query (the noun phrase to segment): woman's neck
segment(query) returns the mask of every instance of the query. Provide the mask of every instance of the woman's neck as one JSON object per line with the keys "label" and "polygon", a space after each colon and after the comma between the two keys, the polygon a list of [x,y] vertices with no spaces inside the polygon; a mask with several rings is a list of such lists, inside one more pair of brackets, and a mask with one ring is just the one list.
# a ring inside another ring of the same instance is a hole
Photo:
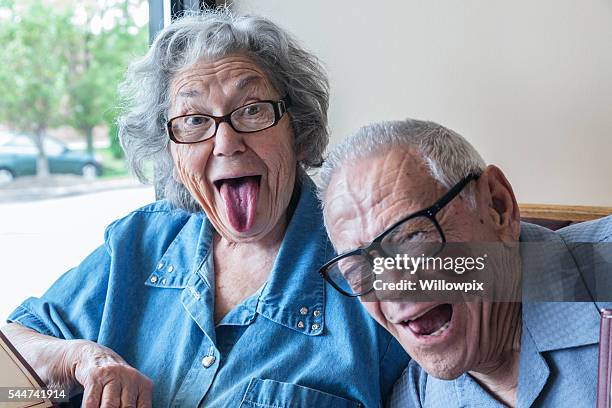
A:
{"label": "woman's neck", "polygon": [[221,235],[215,232],[214,241],[215,246],[226,249],[230,249],[236,252],[247,251],[254,251],[258,253],[277,252],[283,240],[287,225],[286,214],[279,219],[279,220],[272,230],[271,230],[264,236],[254,241],[242,242],[233,242],[225,238]]}
{"label": "woman's neck", "polygon": [[215,303],[214,318],[216,323],[220,322],[225,315],[238,304],[258,290],[268,279],[283,239],[286,227],[286,222],[280,222],[273,230],[261,239],[253,242],[238,243],[229,241],[216,232],[214,236],[213,252],[215,277]]}

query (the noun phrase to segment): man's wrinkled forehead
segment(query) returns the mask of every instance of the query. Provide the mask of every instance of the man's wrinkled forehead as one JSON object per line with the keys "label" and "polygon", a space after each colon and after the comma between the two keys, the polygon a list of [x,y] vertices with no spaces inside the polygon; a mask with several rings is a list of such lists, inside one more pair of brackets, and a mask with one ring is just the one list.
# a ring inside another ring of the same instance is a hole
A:
{"label": "man's wrinkled forehead", "polygon": [[372,239],[387,227],[402,218],[431,204],[439,193],[439,186],[430,174],[427,164],[415,150],[407,148],[387,150],[355,163],[342,165],[333,175],[325,198],[326,217],[331,228],[337,227],[348,232],[357,229],[361,230],[359,241]]}

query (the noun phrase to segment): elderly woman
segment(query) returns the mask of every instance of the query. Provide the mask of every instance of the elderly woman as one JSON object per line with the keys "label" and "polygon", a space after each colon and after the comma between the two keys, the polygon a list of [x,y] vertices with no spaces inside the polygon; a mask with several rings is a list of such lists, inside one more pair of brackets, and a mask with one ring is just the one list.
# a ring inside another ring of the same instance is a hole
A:
{"label": "elderly woman", "polygon": [[407,355],[357,304],[326,288],[316,268],[334,255],[322,223],[314,185],[304,171],[320,164],[327,141],[328,83],[316,59],[300,47],[287,33],[266,19],[218,12],[182,18],[162,31],[145,57],[130,66],[122,91],[131,101],[120,123],[121,138],[132,167],[142,176],[145,159],[150,159],[166,199],[137,210],[107,228],[104,244],[78,266],[61,277],[42,298],[30,298],[15,310],[4,330],[47,384],[83,389],[86,407],[147,406],[210,407],[378,407],[407,363]]}

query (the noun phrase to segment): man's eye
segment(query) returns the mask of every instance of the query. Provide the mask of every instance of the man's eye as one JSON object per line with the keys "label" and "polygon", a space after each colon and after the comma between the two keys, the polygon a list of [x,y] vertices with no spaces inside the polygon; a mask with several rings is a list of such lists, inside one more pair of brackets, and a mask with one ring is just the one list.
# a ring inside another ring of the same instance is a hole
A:
{"label": "man's eye", "polygon": [[417,241],[421,241],[429,235],[427,231],[415,231],[408,234],[404,237],[404,241],[411,242]]}
{"label": "man's eye", "polygon": [[395,234],[392,238],[392,242],[395,244],[404,244],[416,242],[423,242],[427,240],[430,235],[427,231],[412,231],[412,232],[400,234]]}

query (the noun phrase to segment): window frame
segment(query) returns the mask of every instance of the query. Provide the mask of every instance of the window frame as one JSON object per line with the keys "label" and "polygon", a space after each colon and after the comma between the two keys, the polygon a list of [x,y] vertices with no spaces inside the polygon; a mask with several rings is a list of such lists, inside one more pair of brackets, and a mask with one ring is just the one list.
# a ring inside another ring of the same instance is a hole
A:
{"label": "window frame", "polygon": [[149,0],[149,42],[152,43],[156,36],[168,22],[173,20],[182,15],[186,12],[202,10],[208,8],[215,8],[222,5],[227,6],[226,1],[214,0]]}

